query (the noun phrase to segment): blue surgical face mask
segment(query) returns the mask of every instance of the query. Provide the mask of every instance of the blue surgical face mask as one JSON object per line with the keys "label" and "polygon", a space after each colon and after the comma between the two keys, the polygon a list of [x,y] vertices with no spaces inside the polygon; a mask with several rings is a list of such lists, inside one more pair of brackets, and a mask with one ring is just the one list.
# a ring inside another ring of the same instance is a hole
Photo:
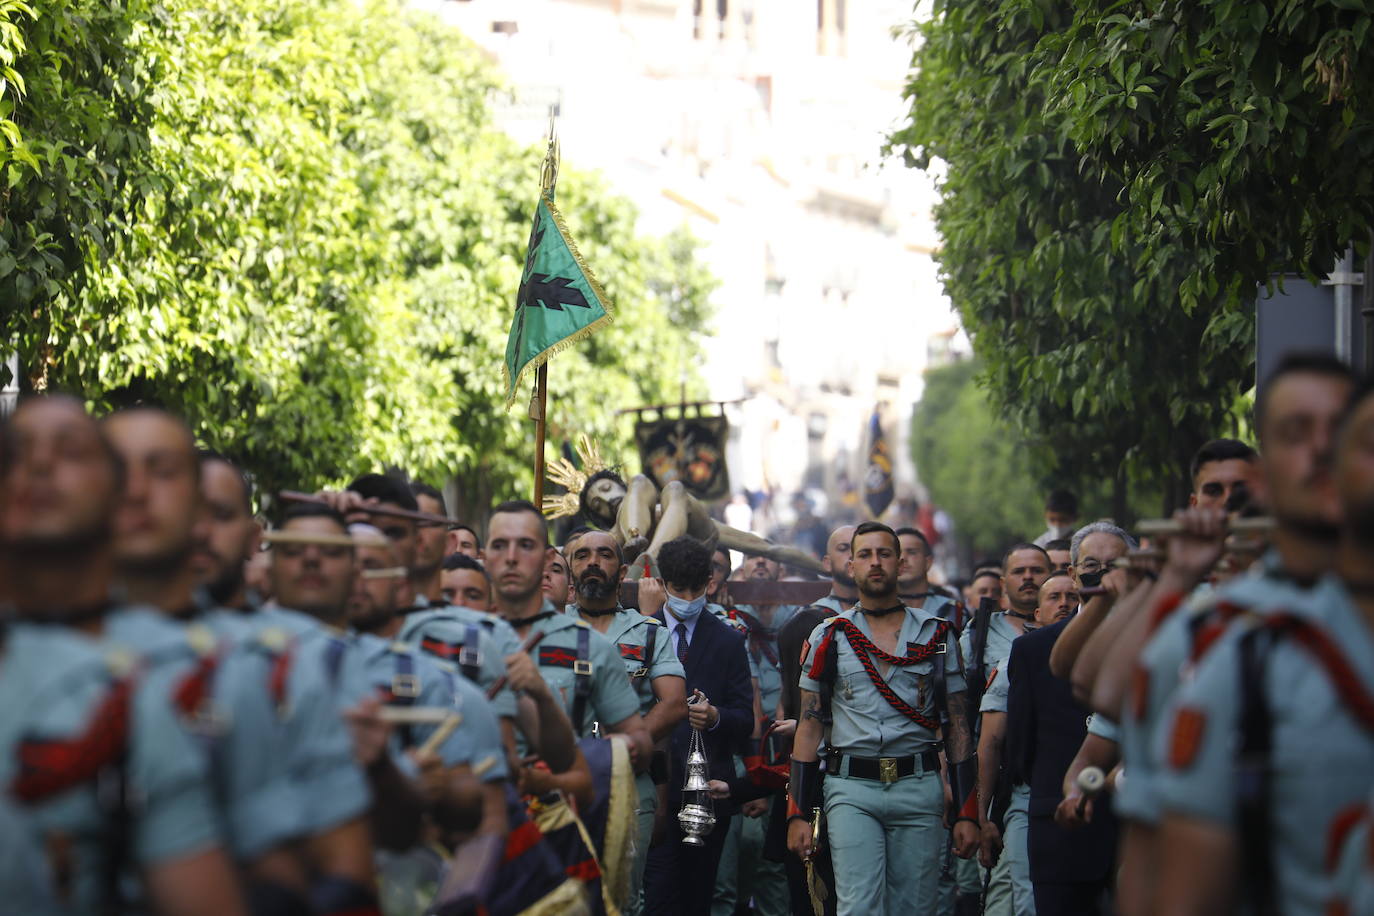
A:
{"label": "blue surgical face mask", "polygon": [[669,594],[666,597],[666,604],[669,611],[677,618],[681,620],[688,620],[696,618],[706,606],[706,598],[704,594],[695,599],[689,600]]}

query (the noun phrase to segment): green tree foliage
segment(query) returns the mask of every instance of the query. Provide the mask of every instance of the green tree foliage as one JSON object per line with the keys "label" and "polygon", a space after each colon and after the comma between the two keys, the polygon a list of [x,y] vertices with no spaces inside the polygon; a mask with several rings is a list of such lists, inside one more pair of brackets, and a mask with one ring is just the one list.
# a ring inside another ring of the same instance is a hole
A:
{"label": "green tree foliage", "polygon": [[[1069,489],[1079,498],[1081,524],[1111,516],[1128,524],[1138,513],[1119,514],[1113,504],[1117,497],[1114,478],[1064,477],[1057,451],[1074,448],[1076,441],[1069,432],[1050,445],[1037,445],[1020,436],[1016,427],[1002,420],[991,405],[987,391],[977,383],[982,367],[975,361],[965,361],[927,371],[922,398],[913,413],[910,443],[915,467],[933,502],[946,511],[954,524],[961,561],[966,563],[985,558],[999,558],[1010,544],[1038,536],[1044,529],[1043,507],[1045,496],[1055,488]],[[1130,479],[1125,493],[1128,507],[1157,506],[1162,494],[1139,480]]]}
{"label": "green tree foliage", "polygon": [[945,243],[940,259],[945,285],[985,366],[983,378],[1000,413],[1040,445],[1071,434],[1075,447],[1054,453],[1062,477],[1115,480],[1115,511],[1122,512],[1129,479],[1172,481],[1176,499],[1188,456],[1198,444],[1232,425],[1229,413],[1253,375],[1253,299],[1257,285],[1283,269],[1327,270],[1342,242],[1369,224],[1371,195],[1370,68],[1359,65],[1369,47],[1367,5],[1348,1],[1244,3],[1237,0],[1089,0],[1085,2],[936,0],[932,18],[911,28],[917,46],[907,89],[911,121],[890,139],[913,167],[943,166],[937,222]]}
{"label": "green tree foliage", "polygon": [[922,399],[913,413],[910,439],[913,461],[932,501],[947,513],[954,523],[958,545],[975,558],[999,557],[1009,544],[1038,535],[1043,529],[1042,510],[1044,495],[1039,478],[1040,462],[1027,445],[997,419],[984,391],[975,383],[976,364],[966,361],[927,371]]}
{"label": "green tree foliage", "polygon": [[[500,87],[474,47],[451,28],[394,0],[171,0],[158,3],[73,0],[32,8],[0,0],[0,65],[9,53],[16,76],[4,84],[3,165],[8,191],[0,234],[0,279],[6,337],[19,354],[28,385],[76,390],[102,406],[152,398],[185,412],[205,441],[242,460],[268,486],[313,487],[388,463],[435,480],[454,475],[472,509],[493,497],[528,493],[534,433],[522,410],[502,411],[500,365],[537,191],[540,152],[518,146],[491,126],[486,104]],[[616,310],[617,323],[557,359],[551,371],[551,426],[591,433],[619,458],[613,406],[668,399],[692,364],[712,285],[685,236],[637,238],[634,209],[590,176],[565,167],[559,188],[560,208]]]}

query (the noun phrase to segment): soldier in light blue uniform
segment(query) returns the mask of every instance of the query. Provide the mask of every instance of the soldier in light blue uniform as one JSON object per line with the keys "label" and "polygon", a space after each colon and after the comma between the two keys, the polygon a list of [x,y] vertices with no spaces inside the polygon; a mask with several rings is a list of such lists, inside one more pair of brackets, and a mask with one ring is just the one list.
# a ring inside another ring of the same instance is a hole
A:
{"label": "soldier in light blue uniform", "polygon": [[[183,722],[164,678],[151,677],[134,654],[112,643],[60,626],[19,623],[8,626],[0,662],[0,690],[6,698],[6,713],[0,720],[0,780],[28,818],[35,848],[45,848],[41,837],[70,839],[69,859],[49,862],[51,874],[69,879],[72,885],[53,889],[76,913],[94,913],[121,897],[131,905],[140,895],[128,883],[128,874],[203,856],[222,847],[223,842],[208,760]],[[98,791],[99,783],[117,774],[137,802],[119,807]],[[234,901],[239,894],[226,856],[217,875]],[[128,831],[114,840],[111,830]]]}
{"label": "soldier in light blue uniform", "polygon": [[[224,835],[235,858],[249,868],[261,857],[309,834],[300,788],[292,781],[284,748],[290,743],[283,694],[273,695],[273,671],[280,662],[279,645],[271,635],[231,643],[219,637],[207,623],[178,621],[150,607],[121,608],[107,620],[106,637],[140,655],[147,679],[176,700],[175,706],[187,731],[195,735],[208,760]],[[338,735],[339,766],[356,771],[345,734]]]}
{"label": "soldier in light blue uniform", "polygon": [[637,761],[636,772],[647,768],[651,744],[639,712],[640,701],[629,681],[619,652],[601,633],[549,603],[541,591],[545,557],[549,549],[543,517],[530,504],[518,501],[497,506],[490,521],[487,553],[488,569],[494,584],[494,605],[522,642],[537,632],[543,637],[531,654],[539,673],[568,717],[576,737],[590,736],[594,722],[602,734],[621,733],[630,738]]}
{"label": "soldier in light blue uniform", "polygon": [[[498,782],[508,774],[503,756],[496,719],[478,686],[461,677],[455,667],[397,638],[404,622],[398,615],[399,602],[405,598],[407,570],[398,564],[395,549],[380,530],[368,524],[350,524],[349,533],[354,540],[357,569],[347,608],[347,619],[356,632],[369,685],[390,706],[456,709],[462,721],[436,750],[444,767],[471,767],[485,774],[483,781]],[[393,756],[403,759],[405,752],[424,745],[439,724],[430,723],[394,728],[391,735]]]}
{"label": "soldier in light blue uniform", "polygon": [[[451,668],[406,644],[382,639],[365,634],[358,638],[369,680],[388,705],[404,707],[451,708],[461,717],[461,722],[448,738],[440,743],[436,752],[445,767],[469,767],[479,774],[483,782],[501,782],[508,774],[496,720],[480,691]],[[438,726],[436,722],[393,728],[391,737],[393,756],[400,758],[405,752],[423,746]]]}
{"label": "soldier in light blue uniform", "polygon": [[[372,706],[382,700],[368,671],[368,646],[342,627],[347,624],[347,605],[357,569],[356,545],[336,511],[308,505],[288,509],[281,529],[270,536],[273,546],[272,581],[276,599],[297,609],[269,606],[260,612],[266,620],[291,634],[299,677],[293,677],[288,703],[318,703],[357,726],[353,740],[356,755],[376,796],[373,802],[378,810],[411,811],[406,774],[413,771],[407,760],[394,757],[384,739],[387,733],[372,726],[378,719]],[[345,829],[358,799],[357,790],[349,790],[347,799],[309,799],[312,821]],[[377,845],[403,848],[412,842],[419,822],[404,819],[374,819]],[[292,769],[301,774],[302,781],[322,782],[326,777],[313,771],[319,757],[311,752],[320,736],[297,736]],[[346,875],[332,887],[336,900],[343,900],[355,885],[372,885],[372,868],[364,874]],[[325,716],[311,716],[307,722],[324,721]],[[298,686],[312,690],[310,694],[298,693]]]}
{"label": "soldier in light blue uniform", "polygon": [[[1002,743],[1005,733],[1009,680],[1006,668],[1013,640],[1035,626],[1035,613],[1042,603],[1042,589],[1050,579],[1051,562],[1046,552],[1030,543],[1014,544],[1007,552],[1002,563],[1002,584],[1009,608],[989,615],[987,634],[981,660],[973,657],[975,626],[967,626],[959,641],[966,664],[981,670],[988,681],[980,705],[979,761],[984,774],[980,779],[980,813],[984,864],[993,860],[994,850],[1000,847],[987,884],[986,913],[997,915],[1031,916],[1035,913],[1027,851],[1029,786],[1011,786],[1001,832],[987,814],[993,803],[992,792],[1002,760]],[[981,797],[982,789],[988,789],[988,797]]]}
{"label": "soldier in light blue uniform", "polygon": [[579,737],[591,735],[594,722],[603,734],[631,729],[644,730],[639,716],[640,700],[626,674],[623,659],[611,642],[584,622],[560,611],[546,602],[539,613],[520,621],[515,632],[523,638],[534,632],[544,633],[543,638],[532,654],[543,677],[559,700]]}
{"label": "soldier in light blue uniform", "polygon": [[1116,810],[1121,816],[1151,827],[1159,822],[1159,809],[1156,795],[1157,759],[1152,749],[1157,743],[1161,718],[1176,690],[1214,641],[1238,616],[1266,615],[1276,610],[1306,606],[1310,591],[1282,573],[1280,557],[1271,551],[1252,569],[1218,589],[1203,589],[1164,617],[1139,656],[1135,690],[1119,722],[1120,740],[1127,776],[1115,797]]}
{"label": "soldier in light blue uniform", "polygon": [[1194,508],[1181,515],[1187,535],[1168,540],[1169,556],[1142,624],[1148,634],[1131,672],[1131,686],[1124,690],[1119,718],[1124,778],[1115,795],[1116,810],[1126,820],[1122,840],[1118,895],[1124,913],[1154,912],[1159,879],[1157,826],[1160,818],[1157,754],[1170,721],[1164,714],[1178,688],[1233,622],[1253,615],[1266,616],[1273,608],[1306,608],[1311,585],[1333,561],[1338,504],[1329,476],[1315,473],[1329,462],[1335,430],[1346,410],[1354,380],[1349,368],[1333,358],[1299,355],[1285,359],[1267,381],[1255,415],[1261,446],[1260,464],[1270,509],[1280,533],[1275,550],[1263,557],[1257,567],[1210,592],[1201,584],[1224,549],[1225,528],[1218,509]]}
{"label": "soldier in light blue uniform", "polygon": [[[1034,916],[1035,908],[1027,854],[1029,786],[1023,783],[1011,786],[1008,805],[1003,815],[1002,851],[992,869],[985,908],[988,913],[1010,913],[1016,916]],[[997,669],[981,700],[980,714],[994,713],[1002,717],[1001,727],[1004,731],[1008,702],[1009,678],[1004,659]],[[983,719],[984,729],[989,728],[989,719]],[[980,757],[985,747],[980,744]]]}
{"label": "soldier in light blue uniform", "polygon": [[[1170,702],[1152,750],[1161,767],[1155,789],[1162,814],[1157,840],[1161,874],[1156,903],[1160,911],[1223,907],[1237,899],[1294,914],[1321,914],[1334,894],[1326,863],[1343,820],[1368,797],[1374,758],[1374,634],[1371,630],[1370,570],[1374,564],[1374,468],[1368,444],[1374,436],[1374,392],[1365,388],[1347,408],[1339,400],[1340,384],[1320,386],[1310,377],[1305,384],[1271,385],[1261,409],[1261,435],[1283,420],[1325,416],[1329,423],[1290,423],[1286,433],[1263,438],[1271,501],[1281,527],[1294,528],[1299,506],[1310,510],[1301,533],[1311,538],[1323,510],[1331,517],[1338,498],[1341,512],[1337,574],[1323,577],[1305,599],[1269,613],[1239,615],[1217,639]],[[1309,470],[1325,462],[1334,442],[1334,474],[1321,476]],[[1204,869],[1199,855],[1234,867]],[[1334,426],[1344,407],[1343,425],[1337,438]],[[1287,530],[1278,544],[1293,544]]]}
{"label": "soldier in light blue uniform", "polygon": [[[1159,905],[1166,909],[1194,900],[1227,901],[1250,892],[1273,901],[1277,913],[1319,916],[1332,894],[1325,857],[1344,814],[1366,799],[1374,766],[1374,718],[1360,705],[1374,697],[1374,644],[1369,625],[1336,579],[1328,578],[1310,595],[1307,608],[1251,617],[1233,624],[1202,661],[1192,679],[1177,689],[1154,752],[1161,765],[1154,787],[1162,815],[1159,836],[1162,870]],[[1236,859],[1237,888],[1198,882],[1196,865],[1180,861],[1182,855],[1196,855],[1198,830],[1218,833]],[[1187,887],[1170,887],[1170,882],[1186,876]],[[1249,672],[1242,691],[1241,670]],[[1248,709],[1253,725],[1243,724]]]}
{"label": "soldier in light blue uniform", "polygon": [[[520,641],[510,626],[496,615],[452,604],[446,604],[406,615],[396,638],[455,666],[463,676],[484,691],[490,690],[505,673],[504,658],[520,650]],[[516,712],[516,698],[512,691],[503,686],[491,700],[492,709],[498,717],[514,719]]]}
{"label": "soldier in light blue uniform", "polygon": [[[622,608],[616,596],[625,573],[621,546],[607,533],[584,528],[570,532],[564,547],[576,600],[569,608],[569,614],[600,632],[618,651],[639,701],[639,712],[655,744],[667,739],[678,722],[686,716],[685,672],[672,647],[672,640],[663,624],[640,611],[653,611],[662,600],[660,587],[654,579],[640,579],[641,610]],[[642,881],[661,791],[667,779],[666,757],[662,763],[636,775],[638,824],[636,854],[627,913],[639,913],[642,908]],[[661,594],[655,599],[653,592],[657,586]]]}
{"label": "soldier in light blue uniform", "polygon": [[0,431],[0,552],[16,572],[5,582],[14,617],[0,632],[0,784],[18,810],[8,829],[26,831],[27,839],[8,837],[49,860],[31,876],[51,885],[24,898],[6,885],[6,905],[43,915],[46,895],[61,913],[97,913],[124,906],[142,906],[175,916],[195,913],[240,914],[244,909],[235,871],[224,845],[206,758],[184,726],[166,684],[147,676],[137,657],[101,636],[108,610],[114,552],[111,523],[124,495],[125,468],[80,402],[62,396],[22,400]]}
{"label": "soldier in light blue uniform", "polygon": [[[496,869],[497,840],[506,833],[503,784],[508,771],[497,720],[479,688],[461,676],[451,665],[395,639],[403,623],[397,610],[407,598],[407,570],[399,565],[394,545],[373,525],[357,523],[348,526],[354,540],[357,570],[347,608],[347,618],[355,630],[369,684],[386,705],[398,708],[419,708],[449,715],[449,722],[396,723],[391,729],[390,752],[402,770],[413,772],[424,791],[429,816],[425,824],[465,832],[476,822],[478,834],[489,838],[490,869]],[[391,916],[410,916],[424,911],[441,883],[445,861],[433,844],[418,842],[405,851],[377,850],[383,912]],[[436,739],[439,743],[428,757],[411,757]],[[433,737],[438,729],[446,730],[447,736]]]}
{"label": "soldier in light blue uniform", "polygon": [[920,609],[906,608],[897,601],[897,570],[900,545],[893,530],[877,523],[864,523],[855,530],[850,570],[860,589],[860,605],[817,626],[807,644],[800,683],[804,714],[795,738],[793,772],[789,787],[789,848],[804,858],[811,852],[809,816],[818,803],[816,756],[823,736],[830,752],[823,789],[839,914],[911,912],[912,905],[934,912],[945,833],[944,800],[938,750],[943,736],[958,813],[955,826],[956,847],[962,856],[971,855],[977,843],[974,757],[961,662],[950,624]]}

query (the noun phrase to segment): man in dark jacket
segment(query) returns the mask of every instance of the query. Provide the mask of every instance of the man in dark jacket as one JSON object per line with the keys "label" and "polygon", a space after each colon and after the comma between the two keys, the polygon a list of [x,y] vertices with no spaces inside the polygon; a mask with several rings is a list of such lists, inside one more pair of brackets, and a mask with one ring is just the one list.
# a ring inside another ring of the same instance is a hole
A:
{"label": "man in dark jacket", "polygon": [[1108,911],[1102,907],[1115,857],[1117,826],[1109,805],[1097,805],[1091,822],[1078,830],[1066,830],[1055,823],[1054,812],[1063,798],[1062,781],[1087,732],[1088,709],[1073,699],[1070,682],[1054,677],[1049,668],[1049,654],[1068,621],[1063,621],[1014,639],[1010,652],[1007,739],[1007,759],[1013,783],[1024,782],[1030,785],[1028,844],[1030,872],[1037,916],[1087,916]]}
{"label": "man in dark jacket", "polygon": [[651,850],[645,878],[646,913],[692,915],[709,913],[720,854],[733,812],[718,802],[715,811],[716,823],[702,846],[686,845],[676,816],[682,806],[682,787],[692,728],[701,730],[708,767],[708,779],[729,780],[733,775],[732,750],[750,735],[753,728],[753,696],[746,647],[740,634],[709,613],[704,614],[706,585],[710,577],[711,552],[702,542],[686,536],[667,541],[659,551],[658,562],[666,594],[664,607],[654,616],[666,625],[673,649],[685,668],[688,699],[698,698],[689,708],[688,720],[679,724],[670,737],[671,770],[666,838]]}

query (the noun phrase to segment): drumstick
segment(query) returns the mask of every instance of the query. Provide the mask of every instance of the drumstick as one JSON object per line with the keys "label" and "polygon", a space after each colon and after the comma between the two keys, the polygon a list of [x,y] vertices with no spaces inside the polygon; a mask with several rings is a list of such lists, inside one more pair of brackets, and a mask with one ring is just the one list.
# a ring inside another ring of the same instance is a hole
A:
{"label": "drumstick", "polygon": [[[503,673],[491,684],[486,693],[486,698],[491,701],[505,687],[508,680],[508,675]],[[546,634],[541,631],[530,635],[521,647],[522,652],[528,653],[534,649]]]}
{"label": "drumstick", "polygon": [[455,712],[452,708],[444,706],[393,706],[383,705],[378,710],[378,715],[381,720],[389,724],[420,725],[441,725]]}
{"label": "drumstick", "polygon": [[462,722],[463,718],[460,713],[453,711],[444,719],[419,749],[418,754],[422,756],[436,752],[441,744],[448,739]]}
{"label": "drumstick", "polygon": [[1077,805],[1077,815],[1081,818],[1084,813],[1085,806],[1088,800],[1099,794],[1105,786],[1106,778],[1102,770],[1095,766],[1087,766],[1078,775],[1076,781],[1077,786],[1083,793]]}

